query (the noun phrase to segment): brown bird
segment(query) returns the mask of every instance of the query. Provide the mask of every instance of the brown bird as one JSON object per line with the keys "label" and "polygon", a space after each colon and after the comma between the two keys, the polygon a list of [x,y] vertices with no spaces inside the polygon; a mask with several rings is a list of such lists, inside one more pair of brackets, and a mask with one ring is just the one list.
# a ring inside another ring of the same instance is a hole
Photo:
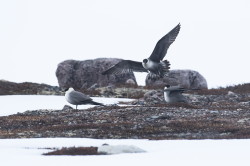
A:
{"label": "brown bird", "polygon": [[149,58],[145,59],[141,62],[134,61],[130,60],[123,60],[107,70],[102,73],[103,75],[110,74],[120,74],[130,72],[149,72],[148,76],[146,76],[150,79],[163,78],[161,77],[167,76],[167,72],[168,73],[170,68],[170,64],[168,60],[163,60],[166,54],[169,47],[175,40],[180,30],[180,24],[179,24],[174,28],[167,34],[160,39],[157,43],[152,53]]}

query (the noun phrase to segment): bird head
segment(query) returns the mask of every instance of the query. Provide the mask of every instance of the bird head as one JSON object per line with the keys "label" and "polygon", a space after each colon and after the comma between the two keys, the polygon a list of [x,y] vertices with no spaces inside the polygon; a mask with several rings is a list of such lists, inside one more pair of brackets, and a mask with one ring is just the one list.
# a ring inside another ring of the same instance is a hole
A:
{"label": "bird head", "polygon": [[165,90],[166,89],[170,88],[170,85],[166,84],[165,86]]}
{"label": "bird head", "polygon": [[64,92],[75,90],[71,87],[68,88],[64,88],[63,91]]}
{"label": "bird head", "polygon": [[144,59],[143,62],[144,63],[146,64],[148,61],[148,59]]}

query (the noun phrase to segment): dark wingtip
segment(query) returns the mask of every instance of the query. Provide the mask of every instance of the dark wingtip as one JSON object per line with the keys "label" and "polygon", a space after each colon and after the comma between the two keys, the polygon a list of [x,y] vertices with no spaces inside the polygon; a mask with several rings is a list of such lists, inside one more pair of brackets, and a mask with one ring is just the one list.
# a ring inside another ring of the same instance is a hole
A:
{"label": "dark wingtip", "polygon": [[109,70],[110,69],[106,70],[101,73],[102,75],[106,75],[109,74]]}
{"label": "dark wingtip", "polygon": [[181,25],[180,22],[179,22],[176,27],[179,27],[180,29]]}
{"label": "dark wingtip", "polygon": [[102,103],[100,103],[98,102],[92,101],[91,103],[94,105],[106,106]]}

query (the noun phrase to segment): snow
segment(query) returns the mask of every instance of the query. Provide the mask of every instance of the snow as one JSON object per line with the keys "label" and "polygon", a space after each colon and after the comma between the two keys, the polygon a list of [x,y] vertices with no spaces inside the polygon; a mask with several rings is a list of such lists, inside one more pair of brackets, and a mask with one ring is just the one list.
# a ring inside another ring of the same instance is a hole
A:
{"label": "snow", "polygon": [[[159,165],[157,166],[166,165],[181,165],[179,166],[188,165],[201,165],[205,166],[218,165],[239,165],[243,166],[249,164],[249,152],[250,140],[161,140],[155,141],[151,140],[113,139],[102,140],[98,139],[74,138],[41,138],[37,139],[2,139],[0,142],[0,147],[1,165],[6,165],[10,166],[19,165],[25,165],[27,166],[36,164],[36,166],[55,165],[65,166],[72,165],[76,166],[79,165],[87,165],[96,166],[103,165],[116,166],[141,165],[146,166]],[[100,146],[105,143],[112,145],[131,145],[136,146],[146,151],[145,153],[127,153],[112,155],[90,156],[44,156],[41,154],[52,151],[44,148],[83,146]]]}
{"label": "snow", "polygon": [[[8,95],[6,96],[0,96],[0,103],[1,107],[0,116],[5,116],[17,113],[18,112],[24,112],[28,110],[45,109],[55,109],[59,110],[63,108],[66,104],[71,106],[75,109],[75,106],[70,104],[66,101],[64,96],[56,96],[36,95]],[[101,103],[108,104],[115,104],[119,102],[120,101],[130,101],[133,99],[117,98],[111,98],[95,97],[91,97],[93,100]],[[94,107],[94,105],[80,105],[79,104],[78,109],[84,109],[92,107]]]}
{"label": "snow", "polygon": [[[249,165],[250,160],[249,155],[250,139],[226,140],[157,140],[135,139],[98,139],[76,138],[31,138],[29,139],[0,139],[0,147],[1,165],[15,166],[17,165],[34,166],[32,165],[41,166],[58,165],[63,166],[74,165],[72,166],[85,165],[98,166],[102,165],[117,166],[127,166],[132,165],[153,166],[151,165],[164,166],[168,165],[175,166],[191,165],[194,166],[209,166],[213,165],[218,166],[227,165]],[[31,110],[44,108],[61,109],[66,103],[63,96],[29,96],[0,96],[1,116],[23,111],[28,109]],[[108,144],[112,146],[122,146],[133,147],[135,146],[145,151],[144,153],[124,153],[112,155],[82,156],[44,156],[41,154],[52,151],[46,148],[54,148],[88,146],[100,146],[103,144]],[[108,104],[115,103],[119,101],[126,101],[130,99],[93,98],[94,100]]]}

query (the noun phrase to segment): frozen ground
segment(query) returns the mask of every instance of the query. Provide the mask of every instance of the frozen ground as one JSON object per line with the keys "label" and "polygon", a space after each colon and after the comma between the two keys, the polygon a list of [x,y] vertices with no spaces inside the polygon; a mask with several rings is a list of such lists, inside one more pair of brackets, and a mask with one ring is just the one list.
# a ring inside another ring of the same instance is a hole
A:
{"label": "frozen ground", "polygon": [[[170,166],[178,165],[182,166],[187,165],[217,166],[230,165],[249,165],[250,160],[249,157],[249,152],[250,140],[174,140],[176,141],[168,140],[155,141],[145,140],[102,140],[78,138],[50,138],[44,139],[2,139],[0,142],[0,147],[1,165],[15,166],[18,165],[32,166],[34,165],[39,166],[58,165],[63,166],[70,165],[75,166],[79,165],[92,166],[108,165],[109,166],[126,166],[133,165],[150,166],[154,165],[161,166],[172,165]],[[41,154],[50,151],[42,148],[59,147],[82,146],[99,146],[105,143],[107,143],[111,145],[133,145],[145,150],[147,153],[137,153],[109,155],[95,156],[44,156]]]}
{"label": "frozen ground", "polygon": [[[227,165],[249,165],[250,160],[249,155],[250,140],[169,140],[162,140],[158,141],[133,139],[124,140],[110,139],[109,140],[78,138],[36,138],[32,139],[0,139],[0,147],[1,165],[6,165],[10,166],[23,165],[27,166],[32,165],[40,166],[57,165],[63,166],[66,165],[70,165],[74,166],[81,165],[97,166],[104,165],[112,166],[117,165],[121,166],[138,165],[147,166],[158,165],[156,166],[165,165],[181,165],[203,166],[220,165],[218,166]],[[24,111],[44,108],[55,109],[61,109],[66,103],[63,96],[0,96],[1,111],[0,114],[2,116]],[[51,150],[45,149],[46,148],[80,146],[100,146],[105,143],[112,145],[134,145],[146,151],[146,153],[126,154],[95,156],[43,156],[42,154]],[[129,99],[94,98],[94,100],[108,104],[115,103],[120,100],[125,101]],[[79,108],[87,108],[83,106]]]}

